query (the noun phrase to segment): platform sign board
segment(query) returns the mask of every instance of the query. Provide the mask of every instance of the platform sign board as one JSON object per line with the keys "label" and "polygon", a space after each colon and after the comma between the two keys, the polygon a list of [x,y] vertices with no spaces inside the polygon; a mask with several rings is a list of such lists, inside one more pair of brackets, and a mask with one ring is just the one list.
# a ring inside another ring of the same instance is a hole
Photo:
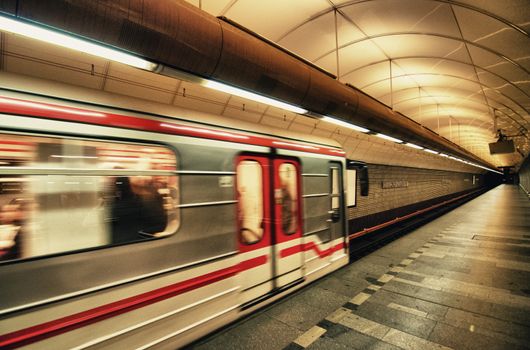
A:
{"label": "platform sign board", "polygon": [[511,153],[515,152],[515,149],[513,140],[502,140],[504,141],[500,141],[493,143],[489,143],[489,147],[490,153],[491,155],[498,154],[502,154]]}

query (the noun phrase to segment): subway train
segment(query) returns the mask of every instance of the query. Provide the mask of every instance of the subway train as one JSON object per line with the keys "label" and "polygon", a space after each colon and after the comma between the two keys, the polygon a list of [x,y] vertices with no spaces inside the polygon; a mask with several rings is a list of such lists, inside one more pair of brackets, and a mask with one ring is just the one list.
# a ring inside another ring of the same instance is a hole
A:
{"label": "subway train", "polygon": [[112,107],[5,90],[0,92],[0,348],[56,349],[69,348],[175,349],[286,295],[348,263],[348,230],[346,217],[347,175],[345,153],[334,140],[303,141]]}

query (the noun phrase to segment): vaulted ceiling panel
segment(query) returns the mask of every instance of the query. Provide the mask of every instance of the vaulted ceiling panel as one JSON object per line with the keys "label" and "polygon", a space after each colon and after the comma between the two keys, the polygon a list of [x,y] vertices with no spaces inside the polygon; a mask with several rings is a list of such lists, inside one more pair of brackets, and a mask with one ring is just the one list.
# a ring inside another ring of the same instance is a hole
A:
{"label": "vaulted ceiling panel", "polygon": [[387,79],[389,74],[389,62],[386,60],[380,60],[371,62],[364,66],[356,67],[349,70],[345,70],[342,74],[342,80],[347,82],[356,87],[364,86],[368,84],[373,81],[379,81]]}
{"label": "vaulted ceiling panel", "polygon": [[[373,62],[377,62],[386,59],[386,57],[383,53],[377,46],[375,43],[368,41],[362,41],[357,43],[347,45],[339,50],[340,74],[341,81],[343,74],[346,74],[352,70],[369,64]],[[331,53],[326,57],[336,58],[335,53]]]}
{"label": "vaulted ceiling panel", "polygon": [[309,1],[305,0],[297,0],[283,1],[279,0],[267,1],[239,1],[230,1],[221,13],[215,13],[216,16],[222,15],[235,20],[244,26],[249,28],[273,41],[278,41],[285,33],[301,23],[306,21],[322,11],[329,8],[329,3],[324,0]]}
{"label": "vaulted ceiling panel", "polygon": [[471,45],[487,48],[493,52],[498,53],[515,61],[521,60],[518,63],[522,64],[526,69],[530,68],[527,64],[530,63],[524,58],[527,53],[526,45],[528,45],[528,37],[520,31],[513,28],[510,23],[494,17],[486,16],[481,12],[459,7],[455,7],[455,12],[464,38],[469,41]]}
{"label": "vaulted ceiling panel", "polygon": [[460,42],[454,39],[420,34],[393,34],[382,37],[374,38],[373,41],[388,55],[392,57],[401,57],[409,55],[422,56],[436,56],[440,57],[459,48]]}
{"label": "vaulted ceiling panel", "polygon": [[[335,28],[333,14],[330,12],[319,17],[314,20],[305,23],[291,32],[289,32],[278,41],[279,44],[305,58],[311,60],[315,60],[320,57],[325,53],[335,50],[336,46],[335,33]],[[309,37],[314,41],[314,45],[307,45],[306,41],[307,41]]]}
{"label": "vaulted ceiling panel", "polygon": [[456,75],[469,77],[475,74],[473,66],[469,64],[447,59],[443,59],[436,57],[419,57],[396,59],[393,62],[401,67],[406,71],[412,74],[412,73],[420,71],[420,72],[438,74]]}
{"label": "vaulted ceiling panel", "polygon": [[[349,6],[340,9],[359,26],[369,36],[379,35],[384,33],[405,32],[413,31],[415,32],[446,33],[448,28],[450,34],[457,35],[457,28],[455,28],[453,19],[447,5],[439,2],[429,1],[401,0],[402,1],[388,0],[379,0],[381,1],[354,2]],[[399,16],[395,15],[399,12]]]}

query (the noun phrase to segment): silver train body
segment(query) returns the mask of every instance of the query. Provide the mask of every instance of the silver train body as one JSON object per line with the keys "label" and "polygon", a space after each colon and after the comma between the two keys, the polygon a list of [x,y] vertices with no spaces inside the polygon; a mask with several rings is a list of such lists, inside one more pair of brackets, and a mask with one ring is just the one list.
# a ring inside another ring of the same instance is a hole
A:
{"label": "silver train body", "polygon": [[305,142],[105,107],[0,91],[0,253],[0,348],[56,349],[65,348],[176,349],[347,264],[348,260],[348,242],[345,203],[345,153],[335,146]]}

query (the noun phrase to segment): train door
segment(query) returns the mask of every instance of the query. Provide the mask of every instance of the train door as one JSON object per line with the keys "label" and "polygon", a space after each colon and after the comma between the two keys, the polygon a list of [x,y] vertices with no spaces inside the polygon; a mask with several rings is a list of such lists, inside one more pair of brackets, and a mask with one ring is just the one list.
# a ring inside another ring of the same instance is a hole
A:
{"label": "train door", "polygon": [[240,258],[240,264],[241,272],[239,276],[242,289],[241,302],[246,303],[266,295],[274,289],[271,230],[272,226],[271,200],[270,161],[268,157],[253,155],[245,155],[238,157],[236,167],[237,224]]}
{"label": "train door", "polygon": [[288,158],[275,158],[273,162],[274,194],[274,208],[275,220],[273,242],[275,285],[276,288],[285,288],[292,284],[302,281],[303,276],[302,267],[303,263],[302,248],[302,233],[301,206],[300,165],[298,161]]}
{"label": "train door", "polygon": [[242,294],[242,302],[251,304],[262,298],[272,295],[302,280],[302,259],[301,238],[302,234],[300,192],[300,166],[297,161],[285,158],[277,158],[273,159],[257,155],[243,155],[238,158],[236,169],[236,191],[238,206],[237,219],[240,258]]}
{"label": "train door", "polygon": [[331,237],[331,262],[336,257],[344,255],[345,245],[345,237],[346,233],[345,216],[343,180],[343,168],[341,162],[329,162],[329,169],[330,191],[329,215],[328,222],[330,223]]}
{"label": "train door", "polygon": [[305,197],[306,203],[311,203],[306,207],[307,233],[304,239],[304,254],[306,273],[311,278],[324,274],[327,268],[337,260],[344,257],[346,252],[345,220],[343,189],[342,163],[333,161],[324,163],[318,168],[323,173],[305,174],[312,182],[313,188],[307,188]]}

